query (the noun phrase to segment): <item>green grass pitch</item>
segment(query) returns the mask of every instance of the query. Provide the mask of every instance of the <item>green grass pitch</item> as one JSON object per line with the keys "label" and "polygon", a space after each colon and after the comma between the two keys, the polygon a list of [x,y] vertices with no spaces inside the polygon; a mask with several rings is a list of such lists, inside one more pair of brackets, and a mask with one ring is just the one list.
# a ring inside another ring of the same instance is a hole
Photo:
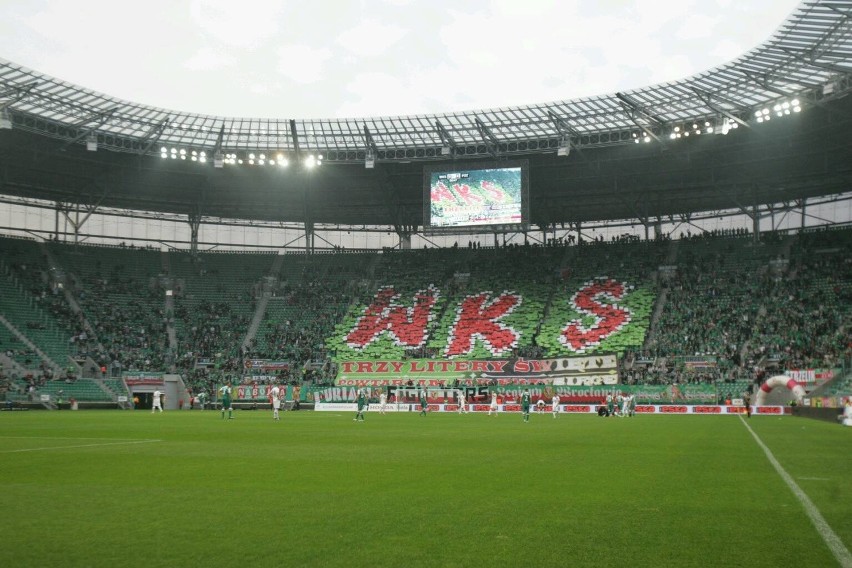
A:
{"label": "green grass pitch", "polygon": [[[353,413],[289,412],[276,424],[268,411],[237,411],[235,420],[221,420],[219,412],[0,412],[0,531],[5,566],[486,566],[597,566],[622,563],[635,566],[833,566],[838,564],[803,510],[737,416],[641,416],[631,419],[605,419],[592,415],[534,415],[526,425],[519,415],[367,414],[365,423],[353,423]],[[852,547],[852,429],[802,418],[754,417],[748,422],[817,507],[848,549]]]}

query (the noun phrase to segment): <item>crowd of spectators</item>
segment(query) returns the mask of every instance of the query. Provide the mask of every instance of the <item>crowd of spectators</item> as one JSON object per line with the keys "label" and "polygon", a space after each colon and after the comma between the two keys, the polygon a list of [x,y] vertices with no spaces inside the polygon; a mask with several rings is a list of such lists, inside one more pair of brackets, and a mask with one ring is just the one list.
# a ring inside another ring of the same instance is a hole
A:
{"label": "crowd of spectators", "polygon": [[[8,265],[33,299],[68,332],[69,351],[83,359],[91,358],[102,375],[131,371],[166,371],[172,363],[194,390],[210,390],[223,374],[243,374],[247,358],[288,361],[291,369],[275,376],[284,383],[307,381],[325,385],[337,372],[324,343],[352,306],[365,301],[375,292],[370,284],[392,278],[413,290],[428,281],[440,282],[447,297],[463,296],[471,281],[457,275],[472,274],[476,286],[500,279],[510,283],[518,279],[542,289],[560,285],[566,279],[610,265],[645,273],[664,263],[668,245],[639,242],[625,236],[610,244],[599,239],[569,254],[554,250],[567,243],[553,240],[545,245],[510,244],[499,249],[480,250],[471,243],[468,250],[389,251],[376,261],[368,254],[336,265],[335,254],[321,259],[301,258],[302,272],[287,275],[273,285],[266,319],[245,351],[241,346],[257,302],[256,289],[229,290],[216,271],[204,272],[198,278],[216,282],[212,288],[222,300],[201,294],[190,301],[176,300],[174,312],[167,312],[161,289],[123,264],[92,261],[77,273],[71,265],[65,283],[83,311],[75,314],[61,289],[48,277],[46,261],[13,262]],[[652,336],[641,352],[629,353],[620,372],[626,384],[681,384],[752,380],[771,368],[833,368],[852,357],[850,330],[852,298],[852,261],[849,252],[849,229],[791,236],[768,234],[762,243],[754,243],[745,229],[683,235],[673,271],[657,283],[666,290],[665,303],[653,325]],[[0,346],[4,354],[18,360],[31,354],[32,382],[56,379],[23,344]],[[517,347],[510,356],[541,359],[552,355],[534,341]],[[698,371],[683,364],[682,356],[699,356],[714,360],[715,367]],[[439,358],[439,350],[429,344],[405,351],[406,358]],[[177,353],[171,357],[167,338],[170,325],[179,329]],[[43,331],[44,321],[28,321],[24,331]],[[653,363],[634,364],[639,358]]]}

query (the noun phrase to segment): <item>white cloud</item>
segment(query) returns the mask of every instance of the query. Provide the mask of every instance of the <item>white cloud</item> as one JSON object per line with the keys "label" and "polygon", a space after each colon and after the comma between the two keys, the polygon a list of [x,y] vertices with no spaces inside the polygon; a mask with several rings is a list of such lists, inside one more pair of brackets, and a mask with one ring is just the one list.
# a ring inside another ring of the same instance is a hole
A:
{"label": "white cloud", "polygon": [[14,62],[109,95],[166,108],[232,116],[306,117],[415,114],[528,104],[610,93],[688,76],[726,62],[767,39],[796,4],[796,0],[680,0],[675,3],[656,0],[496,0],[481,2],[389,0],[359,3],[322,0],[296,5],[278,0],[192,0],[188,2],[152,0],[129,15],[126,4],[112,0],[77,0],[70,2],[35,0],[28,2],[0,2],[0,55]]}
{"label": "white cloud", "polygon": [[205,71],[221,69],[229,66],[233,64],[235,60],[233,56],[216,49],[208,46],[204,46],[199,49],[186,60],[184,64],[187,69],[198,71]]}
{"label": "white cloud", "polygon": [[193,22],[202,33],[212,40],[222,45],[250,49],[256,49],[280,31],[279,24],[284,8],[284,3],[270,0],[241,0],[237,4],[229,0],[193,0],[189,6]]}
{"label": "white cloud", "polygon": [[381,55],[400,40],[406,33],[405,29],[397,25],[387,24],[372,19],[368,19],[349,29],[338,36],[337,41],[344,49],[361,57],[368,57]]}
{"label": "white cloud", "polygon": [[323,78],[324,67],[326,62],[332,57],[332,51],[326,48],[316,48],[306,45],[289,45],[277,48],[276,53],[278,60],[276,69],[279,74],[299,84],[304,85],[314,83]]}

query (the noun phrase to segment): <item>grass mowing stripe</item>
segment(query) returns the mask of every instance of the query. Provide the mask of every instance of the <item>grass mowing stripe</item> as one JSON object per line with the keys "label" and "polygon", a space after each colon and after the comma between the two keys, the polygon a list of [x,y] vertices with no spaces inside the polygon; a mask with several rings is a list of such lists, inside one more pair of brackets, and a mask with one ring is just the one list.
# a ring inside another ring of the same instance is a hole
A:
{"label": "grass mowing stripe", "polygon": [[159,442],[163,440],[139,440],[135,441],[127,441],[104,443],[77,445],[51,447],[31,448],[12,450],[4,451],[0,451],[0,453],[9,453],[28,452],[52,450],[59,450],[79,448],[98,447],[120,445],[126,445]]}
{"label": "grass mowing stripe", "polygon": [[780,464],[769,449],[741,416],[738,417],[764,452],[767,458],[781,478],[782,478],[799,501],[820,535],[839,563],[844,568],[852,568],[852,556],[842,541],[825,520],[820,512],[810,499]]}

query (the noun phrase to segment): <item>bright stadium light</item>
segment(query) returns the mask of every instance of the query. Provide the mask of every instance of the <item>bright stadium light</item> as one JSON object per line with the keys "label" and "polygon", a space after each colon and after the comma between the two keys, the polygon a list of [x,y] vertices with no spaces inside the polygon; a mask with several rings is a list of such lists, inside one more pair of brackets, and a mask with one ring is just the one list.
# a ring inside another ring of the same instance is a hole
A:
{"label": "bright stadium light", "polygon": [[309,154],[306,158],[304,164],[307,169],[311,169],[315,167],[316,165],[316,158],[311,154]]}

